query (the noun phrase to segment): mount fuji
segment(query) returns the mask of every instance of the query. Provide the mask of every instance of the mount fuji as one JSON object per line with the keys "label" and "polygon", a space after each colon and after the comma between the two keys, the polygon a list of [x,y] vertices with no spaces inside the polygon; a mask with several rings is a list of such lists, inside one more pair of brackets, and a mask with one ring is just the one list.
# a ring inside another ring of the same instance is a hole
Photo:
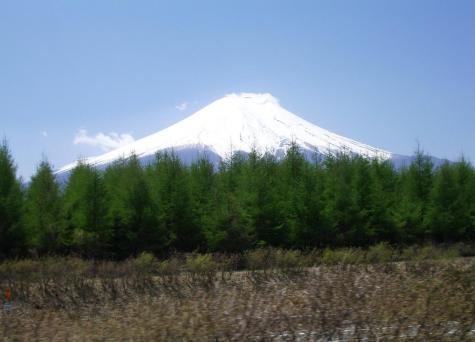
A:
{"label": "mount fuji", "polygon": [[[412,158],[395,154],[336,134],[315,125],[284,109],[276,98],[269,94],[241,93],[243,94],[231,94],[215,101],[183,120],[165,129],[112,151],[95,157],[86,158],[82,161],[103,170],[116,160],[135,154],[143,164],[150,162],[158,151],[173,151],[184,163],[189,163],[204,155],[213,162],[217,162],[234,152],[248,153],[254,150],[260,153],[273,153],[277,158],[281,158],[292,143],[297,144],[303,153],[309,157],[319,153],[323,155],[344,152],[382,160],[391,160],[398,165]],[[56,172],[59,177],[67,175],[79,162],[76,161],[63,167]]]}

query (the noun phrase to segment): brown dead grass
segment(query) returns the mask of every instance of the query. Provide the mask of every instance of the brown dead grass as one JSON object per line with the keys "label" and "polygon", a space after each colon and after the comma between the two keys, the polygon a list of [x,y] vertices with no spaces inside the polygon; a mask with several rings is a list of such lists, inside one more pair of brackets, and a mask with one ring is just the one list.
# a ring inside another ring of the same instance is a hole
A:
{"label": "brown dead grass", "polygon": [[[351,265],[341,264],[308,268],[294,267],[230,272],[223,270],[196,267],[182,272],[152,273],[142,264],[108,264],[96,265],[93,271],[80,261],[63,261],[63,269],[58,265],[38,269],[36,274],[15,275],[3,281],[1,286],[11,285],[15,297],[11,312],[0,312],[0,339],[8,341],[248,341],[353,341],[360,340],[379,341],[394,340],[475,341],[475,261],[472,257],[447,260]],[[156,268],[152,260],[141,260],[148,267]]]}

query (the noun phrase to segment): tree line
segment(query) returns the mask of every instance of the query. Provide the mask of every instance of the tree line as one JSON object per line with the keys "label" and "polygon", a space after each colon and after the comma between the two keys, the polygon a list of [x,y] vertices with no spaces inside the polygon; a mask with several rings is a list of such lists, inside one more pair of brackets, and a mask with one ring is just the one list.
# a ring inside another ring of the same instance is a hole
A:
{"label": "tree line", "polygon": [[343,153],[313,160],[307,160],[296,145],[291,146],[283,159],[277,160],[273,155],[253,152],[246,156],[236,153],[220,163],[217,167],[204,157],[187,166],[173,153],[159,153],[151,164],[142,167],[136,155],[119,160],[102,172],[82,162],[74,168],[65,184],[59,184],[48,161],[42,161],[28,184],[24,185],[16,174],[16,165],[5,140],[0,147],[0,258],[39,255],[80,255],[87,258],[109,258],[120,259],[146,251],[161,255],[176,251],[200,251],[237,252],[256,247],[272,246],[285,248],[364,247],[380,242],[398,245],[421,243],[428,241],[446,243],[475,239],[475,170],[464,158],[455,163],[447,163],[435,168],[428,156],[418,150],[411,165],[396,170],[390,161],[371,160]]}

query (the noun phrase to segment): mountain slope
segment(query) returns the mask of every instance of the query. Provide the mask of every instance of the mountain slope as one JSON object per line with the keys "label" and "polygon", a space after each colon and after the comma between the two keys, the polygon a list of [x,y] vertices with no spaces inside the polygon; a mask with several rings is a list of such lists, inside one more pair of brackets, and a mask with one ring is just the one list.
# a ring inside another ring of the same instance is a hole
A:
{"label": "mountain slope", "polygon": [[[237,151],[247,153],[254,149],[260,153],[269,152],[282,156],[293,140],[306,154],[317,152],[325,154],[340,151],[362,155],[370,158],[391,159],[392,153],[338,135],[317,126],[301,118],[281,107],[277,99],[269,94],[245,94],[231,94],[217,100],[185,119],[165,129],[127,145],[99,156],[88,158],[84,162],[102,168],[121,157],[127,157],[133,152],[142,160],[149,160],[157,151],[173,149],[177,153],[190,161],[203,153],[217,160]],[[62,167],[57,173],[63,173],[73,169],[77,162]]]}

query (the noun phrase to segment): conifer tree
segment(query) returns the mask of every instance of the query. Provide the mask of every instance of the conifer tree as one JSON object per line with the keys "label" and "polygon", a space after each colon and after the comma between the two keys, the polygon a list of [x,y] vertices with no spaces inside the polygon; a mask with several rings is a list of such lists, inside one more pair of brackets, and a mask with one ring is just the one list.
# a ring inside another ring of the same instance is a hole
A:
{"label": "conifer tree", "polygon": [[453,204],[454,213],[453,215],[455,219],[452,224],[453,238],[460,241],[468,240],[475,241],[475,171],[472,165],[463,158],[453,166],[454,168],[457,198]]}
{"label": "conifer tree", "polygon": [[248,249],[254,246],[255,238],[255,231],[252,222],[252,218],[248,211],[237,198],[235,194],[230,192],[223,192],[220,197],[219,203],[216,209],[216,213],[214,234],[211,241],[208,242],[212,250],[236,253]]}
{"label": "conifer tree", "polygon": [[205,243],[200,229],[193,224],[191,203],[189,189],[188,170],[174,153],[163,153],[156,156],[156,163],[147,170],[149,181],[151,185],[151,195],[156,207],[156,212],[158,221],[162,230],[168,234],[170,245],[178,250],[188,251],[192,251],[200,247]]}
{"label": "conifer tree", "polygon": [[71,247],[78,253],[88,257],[109,256],[112,233],[111,228],[106,219],[108,198],[102,177],[98,170],[89,165],[80,162],[72,171],[69,177],[64,196],[64,215],[66,223],[71,239]]}
{"label": "conifer tree", "polygon": [[246,201],[244,199],[247,193],[247,189],[239,188],[242,184],[246,161],[242,155],[238,153],[234,153],[226,160],[221,163],[217,179],[217,199],[215,209],[214,225],[213,234],[209,236],[208,243],[212,250],[229,251],[235,252],[244,250],[253,246],[255,241],[255,228],[252,215],[250,208],[245,205]]}
{"label": "conifer tree", "polygon": [[0,257],[14,256],[18,255],[24,251],[26,246],[26,234],[22,224],[22,191],[20,182],[16,177],[16,168],[6,140],[4,140],[0,146]]}
{"label": "conifer tree", "polygon": [[206,157],[201,157],[191,165],[190,170],[190,181],[189,179],[190,194],[191,226],[200,231],[201,237],[204,241],[202,243],[208,247],[208,241],[212,241],[216,233],[215,228],[215,216],[214,214],[217,203],[216,175],[215,174],[213,165]]}
{"label": "conifer tree", "polygon": [[325,244],[328,240],[328,234],[323,218],[321,200],[323,193],[323,179],[317,179],[321,172],[315,172],[315,165],[312,165],[305,157],[296,143],[293,141],[280,165],[281,172],[279,176],[280,187],[280,209],[285,216],[285,225],[286,237],[288,241],[288,247],[298,248],[299,247],[311,247]]}
{"label": "conifer tree", "polygon": [[424,221],[428,213],[430,199],[430,195],[433,184],[433,164],[429,156],[425,155],[418,147],[414,159],[408,168],[400,171],[400,191],[398,195],[398,207],[396,210],[395,219],[399,232],[403,238],[404,242],[409,243],[421,242],[430,236],[430,231],[427,230],[427,226]]}
{"label": "conifer tree", "polygon": [[325,247],[332,243],[332,237],[328,222],[326,220],[324,212],[325,177],[325,172],[322,163],[322,161],[316,160],[312,169],[310,169],[311,174],[307,175],[307,180],[303,186],[308,189],[307,199],[309,208],[308,213],[308,225],[311,229],[306,234],[302,234],[302,239],[307,242],[302,246],[317,247]]}
{"label": "conifer tree", "polygon": [[259,246],[271,246],[282,247],[288,245],[289,238],[284,223],[284,216],[278,205],[280,196],[278,187],[279,185],[279,171],[277,159],[272,155],[267,153],[257,159],[256,166],[253,171],[255,179],[252,185],[255,191],[255,208],[253,221],[255,226],[256,242]]}
{"label": "conifer tree", "polygon": [[291,247],[297,243],[299,231],[303,229],[307,230],[307,227],[303,228],[302,225],[306,223],[301,219],[305,216],[306,206],[303,195],[303,181],[306,163],[307,163],[300,151],[298,145],[293,141],[287,150],[285,157],[280,164],[280,177],[279,181],[280,197],[279,207],[285,215],[285,231],[287,235],[287,247]]}
{"label": "conifer tree", "polygon": [[350,245],[364,246],[371,243],[371,239],[374,234],[374,224],[372,220],[374,213],[373,195],[374,187],[374,180],[371,171],[371,163],[366,159],[359,156],[354,156],[351,160],[352,171],[353,175],[351,192],[352,200],[351,208],[349,210],[351,216],[350,223],[350,229],[348,232],[348,239]]}
{"label": "conifer tree", "polygon": [[342,153],[335,156],[330,155],[326,158],[324,163],[325,171],[324,214],[330,229],[329,233],[332,235],[333,244],[340,245],[350,245],[351,241],[349,240],[354,222],[353,190],[352,187],[354,172],[351,158],[348,154]]}
{"label": "conifer tree", "polygon": [[31,239],[31,246],[37,249],[40,254],[53,253],[64,253],[68,244],[68,238],[65,232],[63,223],[61,219],[61,197],[59,185],[56,180],[51,165],[46,161],[42,161],[39,165],[35,174],[32,178],[26,196],[26,223]]}
{"label": "conifer tree", "polygon": [[373,178],[371,196],[371,203],[372,209],[371,214],[368,218],[370,221],[371,229],[368,233],[369,243],[373,244],[382,241],[393,243],[397,243],[401,238],[395,226],[394,214],[394,210],[396,203],[396,198],[397,174],[391,162],[389,161],[380,161],[375,159],[371,161],[371,178]]}
{"label": "conifer tree", "polygon": [[135,155],[133,155],[126,159],[120,160],[106,170],[104,176],[104,180],[107,192],[109,196],[107,216],[108,224],[112,230],[112,245],[115,256],[119,258],[124,258],[138,253],[144,251],[149,251],[158,253],[162,251],[166,244],[166,238],[160,230],[154,214],[155,208],[151,198],[144,171]]}
{"label": "conifer tree", "polygon": [[425,154],[419,149],[415,152],[415,157],[408,170],[408,179],[407,179],[409,188],[408,189],[409,195],[415,200],[421,202],[421,204],[427,203],[431,191],[433,179],[433,164],[429,156]]}

